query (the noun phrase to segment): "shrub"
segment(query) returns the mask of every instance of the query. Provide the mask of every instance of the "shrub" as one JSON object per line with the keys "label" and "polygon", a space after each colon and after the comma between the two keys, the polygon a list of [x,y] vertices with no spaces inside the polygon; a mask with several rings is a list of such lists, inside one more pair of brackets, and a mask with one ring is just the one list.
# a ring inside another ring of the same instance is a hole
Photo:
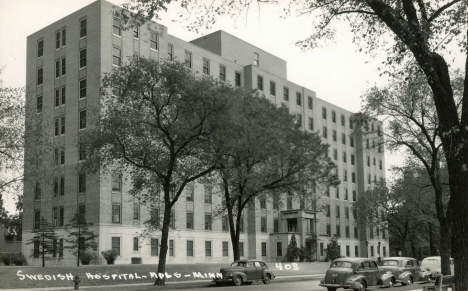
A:
{"label": "shrub", "polygon": [[[80,259],[82,263],[82,265],[90,265],[88,264],[92,261],[91,260],[95,259],[96,255],[93,252],[87,251],[84,252],[80,254]],[[107,261],[107,258],[106,259]]]}
{"label": "shrub", "polygon": [[107,249],[109,250],[103,251],[101,253],[106,260],[107,262],[107,264],[114,264],[115,260],[118,256],[118,255],[116,251],[112,249]]}
{"label": "shrub", "polygon": [[26,265],[27,263],[25,256],[21,253],[15,253],[11,258],[11,259],[15,265],[19,266]]}
{"label": "shrub", "polygon": [[4,265],[9,266],[11,262],[11,254],[9,253],[7,253],[2,256],[2,260],[4,264]]}
{"label": "shrub", "polygon": [[293,262],[300,258],[300,249],[298,248],[296,239],[294,233],[291,238],[290,244],[288,245],[287,252],[284,257],[283,260],[283,262]]}

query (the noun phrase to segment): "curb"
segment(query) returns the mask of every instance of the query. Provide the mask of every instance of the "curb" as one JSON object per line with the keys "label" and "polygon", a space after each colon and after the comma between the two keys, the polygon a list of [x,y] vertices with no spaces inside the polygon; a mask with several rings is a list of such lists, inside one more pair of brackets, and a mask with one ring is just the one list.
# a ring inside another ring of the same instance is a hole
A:
{"label": "curb", "polygon": [[[212,283],[212,280],[197,280],[195,281],[167,282],[165,286],[157,286],[147,283],[122,284],[114,285],[88,286],[82,286],[79,290],[102,290],[106,288],[112,288],[118,290],[144,290],[147,288],[153,290],[169,290],[188,289],[192,289],[206,287],[208,288],[217,286]],[[318,280],[322,278],[326,274],[315,274],[313,275],[305,275],[283,276],[279,276],[272,280],[272,283],[290,282],[295,281]],[[40,291],[48,291],[73,290],[75,287],[50,287],[48,288],[38,288],[16,289],[0,289],[0,290],[21,291],[31,290]]]}

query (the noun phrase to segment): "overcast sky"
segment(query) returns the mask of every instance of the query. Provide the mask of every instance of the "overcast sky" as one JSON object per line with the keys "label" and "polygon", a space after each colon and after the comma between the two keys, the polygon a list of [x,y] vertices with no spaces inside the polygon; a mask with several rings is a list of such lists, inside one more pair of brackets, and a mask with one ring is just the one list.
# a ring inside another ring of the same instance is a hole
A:
{"label": "overcast sky", "polygon": [[[366,54],[357,52],[356,45],[352,44],[352,36],[345,23],[336,26],[337,34],[335,42],[321,48],[303,52],[294,43],[308,36],[311,20],[308,16],[283,18],[278,13],[277,9],[271,6],[251,7],[248,13],[235,21],[227,17],[221,18],[213,27],[198,34],[189,31],[184,27],[187,23],[179,22],[180,4],[170,6],[167,13],[161,15],[160,23],[168,27],[168,33],[187,41],[221,29],[277,56],[287,61],[288,75],[289,80],[316,92],[317,97],[338,105],[354,113],[361,109],[361,95],[370,86],[376,84],[384,84],[385,80],[380,77],[377,68],[381,65],[382,58],[372,58]],[[26,37],[44,27],[93,2],[92,0],[0,0],[0,65],[3,69],[2,78],[4,86],[20,87],[25,85],[26,51]],[[387,178],[389,166],[401,163],[401,158],[386,153]],[[113,4],[121,5],[124,0],[110,0]],[[461,62],[454,66],[463,66]]]}

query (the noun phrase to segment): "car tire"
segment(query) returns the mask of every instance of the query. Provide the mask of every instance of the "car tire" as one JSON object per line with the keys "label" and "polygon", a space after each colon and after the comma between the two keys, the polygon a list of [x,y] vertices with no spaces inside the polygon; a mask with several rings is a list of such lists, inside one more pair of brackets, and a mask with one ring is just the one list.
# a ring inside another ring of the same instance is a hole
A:
{"label": "car tire", "polygon": [[243,280],[241,276],[236,276],[233,280],[235,286],[241,286],[243,282]]}
{"label": "car tire", "polygon": [[408,286],[412,284],[412,277],[409,277],[408,279],[408,283],[402,283],[403,286]]}
{"label": "car tire", "polygon": [[264,285],[265,284],[269,284],[271,280],[271,276],[270,274],[266,274],[263,280]]}
{"label": "car tire", "polygon": [[364,281],[361,281],[360,284],[359,289],[355,289],[355,291],[365,291],[366,289],[366,285]]}
{"label": "car tire", "polygon": [[392,278],[389,283],[389,286],[387,287],[392,288],[395,286],[395,282],[393,278]]}

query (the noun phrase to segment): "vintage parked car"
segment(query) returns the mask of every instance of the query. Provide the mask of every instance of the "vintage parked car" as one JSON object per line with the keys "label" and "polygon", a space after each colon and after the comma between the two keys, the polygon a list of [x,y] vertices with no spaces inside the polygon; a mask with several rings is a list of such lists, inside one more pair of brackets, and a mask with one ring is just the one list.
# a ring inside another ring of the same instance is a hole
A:
{"label": "vintage parked car", "polygon": [[[432,280],[433,278],[434,280],[437,274],[441,274],[441,257],[439,256],[435,256],[431,257],[428,257],[422,260],[421,265],[421,269],[423,270],[430,271]],[[453,276],[454,272],[454,265],[453,258],[450,258],[450,265],[451,273]]]}
{"label": "vintage parked car", "polygon": [[339,288],[359,290],[364,290],[368,287],[372,286],[393,287],[395,283],[395,276],[390,272],[378,267],[377,262],[374,260],[366,258],[351,258],[342,258],[334,260],[327,271],[324,280],[323,278],[318,286],[327,287],[328,291],[334,291]]}
{"label": "vintage parked car", "polygon": [[425,270],[421,270],[418,260],[414,258],[404,257],[388,257],[383,260],[381,264],[381,268],[388,271],[392,272],[396,279],[396,283],[400,283],[404,286],[412,284],[413,282],[422,281],[430,281],[430,277],[431,273]]}
{"label": "vintage parked car", "polygon": [[264,262],[255,260],[240,260],[232,263],[230,267],[226,268],[221,268],[220,273],[222,274],[222,278],[217,278],[213,280],[216,284],[220,284],[228,282],[233,282],[236,286],[240,286],[244,283],[251,284],[255,281],[263,281],[264,284],[269,284],[271,279],[275,279],[275,275],[273,273]]}

